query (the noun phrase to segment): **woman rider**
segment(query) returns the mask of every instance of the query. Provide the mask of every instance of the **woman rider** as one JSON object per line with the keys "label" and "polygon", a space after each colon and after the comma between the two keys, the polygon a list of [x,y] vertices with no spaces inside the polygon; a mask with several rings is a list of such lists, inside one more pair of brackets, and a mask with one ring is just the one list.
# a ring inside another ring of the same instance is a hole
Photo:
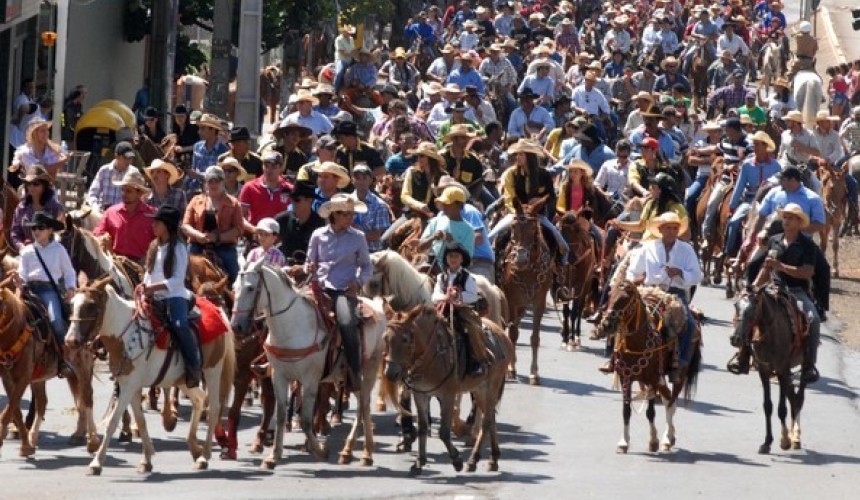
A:
{"label": "woman rider", "polygon": [[593,184],[593,171],[589,164],[581,160],[573,160],[567,167],[568,175],[560,184],[556,209],[561,215],[573,210],[578,214],[582,214],[584,218],[578,219],[584,224],[584,228],[590,232],[598,249],[602,242],[602,237],[599,231],[592,221],[592,213],[598,206],[596,188]]}
{"label": "woman rider", "polygon": [[319,208],[319,215],[328,221],[327,225],[316,230],[311,237],[308,250],[306,269],[309,274],[313,274],[333,303],[340,332],[344,343],[349,370],[349,382],[351,391],[360,391],[361,384],[360,373],[361,349],[358,320],[358,293],[371,277],[373,270],[365,237],[362,232],[352,227],[355,212],[365,213],[368,209],[364,203],[347,194],[339,193]]}
{"label": "woman rider", "polygon": [[156,237],[148,249],[145,260],[145,273],[143,281],[139,287],[140,291],[153,301],[157,309],[160,302],[166,310],[170,329],[178,340],[186,368],[186,386],[190,388],[197,387],[200,381],[201,363],[199,348],[188,326],[188,315],[192,294],[185,286],[185,278],[189,260],[187,247],[179,231],[181,216],[181,211],[170,205],[162,205],[156,213],[148,216],[153,218],[153,231]]}
{"label": "woman rider", "polygon": [[64,210],[63,206],[57,201],[53,187],[53,180],[42,165],[33,165],[27,169],[27,173],[22,180],[26,190],[26,195],[19,203],[15,210],[10,229],[11,240],[16,249],[20,253],[24,246],[34,241],[34,235],[28,224],[37,212],[45,212],[53,218],[60,220]]}
{"label": "woman rider", "polygon": [[569,247],[558,229],[550,221],[546,214],[553,215],[555,207],[554,201],[555,193],[551,174],[539,165],[539,158],[545,155],[542,147],[532,141],[521,139],[508,148],[508,154],[515,159],[515,165],[509,168],[504,175],[503,196],[509,213],[498,222],[489,235],[490,240],[495,242],[499,234],[508,232],[516,216],[514,200],[518,200],[521,205],[525,205],[536,198],[547,197],[545,213],[537,214],[542,226],[551,232],[557,244],[560,255],[560,264],[565,267],[568,262]]}

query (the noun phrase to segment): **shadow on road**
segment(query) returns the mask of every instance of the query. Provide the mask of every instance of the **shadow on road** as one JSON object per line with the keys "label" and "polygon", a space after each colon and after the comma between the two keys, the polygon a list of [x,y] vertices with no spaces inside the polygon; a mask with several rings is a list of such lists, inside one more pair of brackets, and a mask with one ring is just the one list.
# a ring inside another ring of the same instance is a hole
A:
{"label": "shadow on road", "polygon": [[817,465],[840,464],[860,464],[860,457],[845,455],[822,453],[817,452],[813,450],[805,450],[798,452],[787,452],[783,455],[779,455],[779,462],[784,463],[788,463],[800,465]]}
{"label": "shadow on road", "polygon": [[825,394],[845,398],[851,400],[857,399],[860,395],[852,388],[846,385],[840,380],[827,377],[822,377],[815,384],[807,386],[808,391],[824,393]]}
{"label": "shadow on road", "polygon": [[[546,388],[572,395],[583,396],[592,395],[598,393],[612,393],[616,392],[605,387],[587,383],[583,383],[575,381],[550,378],[541,376],[540,381],[540,387]],[[524,376],[518,375],[518,381],[523,384],[528,384],[528,377]]]}
{"label": "shadow on road", "polygon": [[647,456],[657,461],[685,464],[714,463],[730,464],[757,467],[768,467],[768,465],[743,458],[733,454],[716,452],[712,453],[698,452],[682,449],[678,449],[674,452],[657,454],[651,453],[639,453],[637,454]]}

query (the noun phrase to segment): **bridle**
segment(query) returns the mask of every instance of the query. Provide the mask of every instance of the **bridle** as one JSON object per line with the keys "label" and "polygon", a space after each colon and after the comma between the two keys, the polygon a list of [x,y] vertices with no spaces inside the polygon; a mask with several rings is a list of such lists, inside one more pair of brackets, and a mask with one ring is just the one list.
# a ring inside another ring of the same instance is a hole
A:
{"label": "bridle", "polygon": [[[410,329],[414,327],[414,319],[407,322],[390,323],[387,327],[399,335],[406,335],[402,330],[408,330],[409,346],[409,366],[402,378],[404,385],[415,393],[426,394],[435,392],[447,382],[455,371],[455,364],[454,359],[456,355],[453,344],[445,345],[440,342],[439,325],[442,321],[442,317],[437,314],[432,324],[431,335],[421,353],[416,352],[415,333]],[[416,388],[413,384],[419,377],[415,375],[421,369],[427,367],[432,360],[446,352],[450,352],[449,370],[439,383],[430,389],[424,390]],[[386,349],[385,358],[386,363],[402,367],[402,363],[391,360],[390,349]]]}
{"label": "bridle", "polygon": [[[275,312],[272,312],[272,303],[271,292],[263,275],[263,266],[253,272],[258,275],[258,285],[256,288],[254,297],[251,303],[251,307],[247,309],[239,309],[237,302],[232,311],[232,315],[253,313],[257,310],[259,299],[264,289],[266,293],[268,314],[264,314],[260,317],[253,318],[254,320],[274,318],[285,313],[291,309],[301,294],[296,292],[284,307]],[[239,274],[240,277],[252,273],[251,271],[244,271]]]}

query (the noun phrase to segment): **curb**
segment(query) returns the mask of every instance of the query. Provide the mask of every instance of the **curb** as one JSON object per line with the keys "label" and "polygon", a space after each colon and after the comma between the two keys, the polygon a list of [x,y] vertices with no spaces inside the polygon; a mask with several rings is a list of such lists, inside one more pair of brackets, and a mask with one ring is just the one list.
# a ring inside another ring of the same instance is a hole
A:
{"label": "curb", "polygon": [[847,60],[834,30],[831,16],[828,8],[824,6],[819,7],[819,12],[821,15],[821,20],[824,25],[826,37],[836,56],[840,63],[846,63]]}

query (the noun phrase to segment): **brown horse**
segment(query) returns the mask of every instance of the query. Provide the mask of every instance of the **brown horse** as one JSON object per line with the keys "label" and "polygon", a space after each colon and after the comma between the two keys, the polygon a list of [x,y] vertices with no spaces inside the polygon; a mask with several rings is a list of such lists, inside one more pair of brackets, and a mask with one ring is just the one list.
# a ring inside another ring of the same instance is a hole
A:
{"label": "brown horse", "polygon": [[16,191],[7,183],[0,178],[0,184],[2,184],[2,189],[0,189],[0,197],[2,197],[0,208],[2,211],[2,217],[3,231],[0,235],[0,254],[4,255],[8,254],[12,255],[16,255],[17,251],[11,243],[11,230],[14,213],[20,201]]}
{"label": "brown horse", "polygon": [[[451,426],[455,400],[460,393],[467,392],[472,394],[474,404],[483,415],[482,426],[467,464],[467,471],[475,471],[484,437],[489,436],[491,452],[488,470],[497,471],[500,452],[496,427],[496,410],[504,389],[506,365],[504,361],[513,358],[514,346],[501,329],[489,320],[483,319],[485,330],[488,334],[487,345],[493,352],[496,361],[481,376],[466,376],[462,349],[448,325],[449,321],[437,312],[433,305],[420,305],[405,313],[396,313],[388,324],[384,335],[386,357],[385,378],[388,383],[401,380],[411,389],[416,402],[418,422],[419,453],[411,470],[411,474],[420,474],[426,462],[426,443],[429,426],[428,418],[430,401],[434,396],[440,403],[440,423],[439,436],[445,445],[454,467],[458,472],[462,470],[463,462],[458,450],[451,441]],[[388,389],[386,394],[395,394],[394,389]]]}
{"label": "brown horse", "polygon": [[418,249],[420,239],[424,225],[424,220],[420,217],[413,217],[408,221],[397,229],[391,237],[389,243],[389,248],[396,251],[405,259],[414,265],[423,263],[422,257],[426,255]]}
{"label": "brown horse", "polygon": [[563,286],[568,290],[568,296],[558,296],[563,303],[562,326],[562,347],[569,351],[573,351],[581,346],[581,323],[584,309],[589,300],[594,296],[593,292],[596,285],[595,265],[597,252],[596,243],[589,230],[589,222],[581,217],[575,212],[568,212],[559,220],[558,227],[569,246],[573,255],[576,255],[576,260],[561,270]]}
{"label": "brown horse", "polygon": [[[554,280],[554,264],[550,249],[543,236],[541,224],[538,215],[542,210],[546,199],[542,198],[539,202],[525,206],[515,203],[517,214],[511,228],[511,236],[501,262],[502,275],[500,285],[508,302],[509,320],[508,331],[511,342],[515,345],[519,337],[519,324],[529,307],[532,312],[532,332],[530,341],[532,352],[532,358],[529,379],[531,385],[539,385],[538,364],[538,353],[541,321],[545,310],[547,294]],[[516,355],[510,358],[509,377],[516,377]]]}
{"label": "brown horse", "polygon": [[828,240],[832,235],[833,245],[833,277],[839,277],[839,259],[840,233],[842,225],[845,219],[848,202],[847,189],[844,170],[835,170],[828,167],[820,168],[822,188],[821,195],[825,206],[826,216],[825,228],[821,233],[820,244],[822,253],[826,255]]}
{"label": "brown horse", "polygon": [[[700,197],[696,208],[695,221],[691,226],[691,232],[694,239],[693,243],[699,248],[703,269],[703,284],[708,285],[712,282],[719,285],[722,280],[722,272],[724,258],[723,253],[730,214],[729,204],[733,187],[732,183],[726,186],[720,186],[720,178],[726,174],[730,175],[733,183],[735,170],[726,170],[723,158],[716,158],[712,164],[712,172]],[[714,191],[719,186],[721,190],[721,199],[717,214],[717,219],[708,234],[702,234],[702,226],[706,214],[708,203]],[[715,258],[718,254],[720,258]]]}
{"label": "brown horse", "polygon": [[282,80],[280,70],[277,66],[271,65],[262,69],[259,77],[260,95],[261,102],[266,106],[267,110],[266,118],[268,122],[273,123],[277,120],[277,109],[279,104],[281,91],[281,82]]}
{"label": "brown horse", "polygon": [[[794,300],[773,287],[764,287],[752,293],[742,295],[735,305],[735,335],[741,338],[749,338],[753,355],[763,390],[763,405],[766,422],[766,434],[764,443],[759,447],[759,454],[769,454],[773,438],[771,423],[773,404],[771,398],[771,376],[777,377],[780,389],[778,413],[781,423],[780,447],[784,450],[801,448],[799,416],[804,402],[805,382],[800,381],[796,387],[792,381],[791,368],[800,364],[804,350],[805,336],[799,336],[795,333],[804,326],[792,318],[802,318],[802,313],[799,314]],[[787,409],[786,399],[790,403],[792,424],[790,431],[786,424]]]}
{"label": "brown horse", "polygon": [[[678,396],[684,391],[685,399],[689,400],[696,381],[701,362],[701,334],[699,326],[691,342],[692,356],[689,366],[681,369],[671,391],[665,384],[664,376],[670,372],[674,358],[673,354],[680,335],[686,327],[686,311],[679,299],[656,288],[638,288],[634,283],[625,280],[613,289],[609,297],[607,311],[598,331],[615,336],[613,355],[615,362],[616,381],[620,382],[623,394],[623,409],[624,433],[616,448],[619,453],[627,453],[630,439],[629,424],[631,413],[631,384],[638,381],[648,392],[648,407],[646,413],[650,427],[649,451],[656,452],[662,443],[662,451],[669,451],[675,443],[675,430],[673,420]],[[656,394],[660,395],[666,410],[667,427],[661,444],[658,440],[654,423]]]}

